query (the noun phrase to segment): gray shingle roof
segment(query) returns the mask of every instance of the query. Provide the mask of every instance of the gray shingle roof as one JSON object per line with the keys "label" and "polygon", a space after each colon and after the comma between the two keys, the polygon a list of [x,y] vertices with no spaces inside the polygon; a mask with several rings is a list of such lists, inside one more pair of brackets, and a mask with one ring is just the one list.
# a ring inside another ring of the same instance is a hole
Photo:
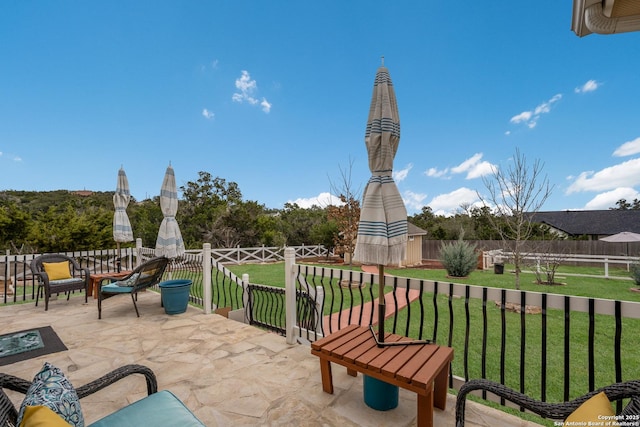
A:
{"label": "gray shingle roof", "polygon": [[625,231],[640,233],[640,210],[584,210],[582,211],[552,211],[529,213],[535,222],[547,224],[572,236],[587,235],[610,235]]}
{"label": "gray shingle roof", "polygon": [[426,231],[420,228],[409,222],[408,223],[408,235],[410,236],[423,235],[427,235]]}

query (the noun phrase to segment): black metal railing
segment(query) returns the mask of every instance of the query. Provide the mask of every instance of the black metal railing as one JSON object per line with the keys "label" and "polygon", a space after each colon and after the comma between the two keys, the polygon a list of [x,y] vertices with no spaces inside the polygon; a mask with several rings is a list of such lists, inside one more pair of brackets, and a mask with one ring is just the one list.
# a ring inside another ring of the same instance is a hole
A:
{"label": "black metal railing", "polygon": [[285,323],[285,289],[275,287],[253,284],[247,285],[248,295],[248,308],[247,312],[248,316],[249,324],[274,332],[284,336],[286,334]]}
{"label": "black metal railing", "polygon": [[[565,401],[611,383],[640,378],[640,366],[636,363],[640,353],[640,339],[636,336],[640,323],[640,303],[510,290],[387,276],[385,284],[387,318],[384,326],[386,331],[416,339],[429,339],[456,349],[449,386],[456,388],[471,377],[491,379],[546,401]],[[333,332],[348,324],[370,325],[378,317],[372,315],[378,299],[377,275],[312,266],[295,265],[296,287],[312,300],[322,319],[314,329],[300,320],[296,325],[301,340],[313,341]]]}

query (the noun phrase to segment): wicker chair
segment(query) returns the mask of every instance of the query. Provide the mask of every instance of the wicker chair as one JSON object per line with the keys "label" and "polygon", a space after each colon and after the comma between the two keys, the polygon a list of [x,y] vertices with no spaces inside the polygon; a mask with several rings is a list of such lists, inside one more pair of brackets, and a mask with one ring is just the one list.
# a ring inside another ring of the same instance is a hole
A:
{"label": "wicker chair", "polygon": [[136,302],[138,292],[147,288],[157,285],[161,280],[169,261],[167,257],[157,257],[145,262],[135,269],[128,275],[124,277],[107,277],[103,278],[98,289],[98,318],[101,319],[102,304],[103,300],[117,295],[130,294],[132,299],[137,316],[140,317]]}
{"label": "wicker chair", "polygon": [[594,395],[604,391],[611,402],[629,398],[631,399],[619,415],[640,415],[640,380],[636,380],[609,385],[594,391],[568,402],[558,403],[541,402],[496,382],[483,379],[472,379],[462,385],[457,396],[456,405],[456,427],[463,427],[465,422],[465,406],[468,393],[475,390],[483,390],[494,394],[518,405],[544,418],[564,420],[584,402]]}
{"label": "wicker chair", "polygon": [[[72,258],[62,254],[44,254],[33,259],[30,266],[32,273],[38,280],[38,285],[35,305],[37,306],[40,295],[44,290],[45,308],[47,312],[50,296],[54,294],[66,292],[68,301],[72,291],[79,290],[84,290],[85,294],[85,303],[87,303],[87,292],[89,285],[90,276],[88,268],[81,268],[78,262]],[[59,280],[50,280],[43,263],[56,263],[65,261],[69,263],[71,278]]]}
{"label": "wicker chair", "polygon": [[[158,388],[156,377],[152,370],[142,365],[125,365],[85,385],[75,389],[79,399],[81,399],[94,393],[124,378],[133,374],[141,374],[145,377],[148,395],[156,393]],[[3,389],[8,389],[25,394],[32,382],[7,374],[0,373],[0,427],[11,426],[15,426],[18,415],[18,410],[4,392]]]}

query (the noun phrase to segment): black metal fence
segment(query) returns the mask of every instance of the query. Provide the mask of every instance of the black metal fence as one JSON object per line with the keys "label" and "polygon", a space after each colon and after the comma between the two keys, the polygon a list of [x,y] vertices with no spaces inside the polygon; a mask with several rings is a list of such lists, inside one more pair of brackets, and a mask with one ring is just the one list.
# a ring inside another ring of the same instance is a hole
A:
{"label": "black metal fence", "polygon": [[[611,383],[640,378],[640,338],[637,333],[640,323],[640,303],[510,290],[388,276],[385,281],[386,309],[385,331],[417,339],[428,339],[456,349],[451,372],[450,386],[457,389],[465,381],[472,378],[492,379],[531,396],[546,401],[565,401]],[[296,287],[314,301],[315,313],[323,318],[313,329],[304,324],[308,316],[296,325],[301,340],[314,341],[349,324],[371,325],[378,320],[374,312],[378,299],[378,277],[367,273],[301,265],[295,265]]]}

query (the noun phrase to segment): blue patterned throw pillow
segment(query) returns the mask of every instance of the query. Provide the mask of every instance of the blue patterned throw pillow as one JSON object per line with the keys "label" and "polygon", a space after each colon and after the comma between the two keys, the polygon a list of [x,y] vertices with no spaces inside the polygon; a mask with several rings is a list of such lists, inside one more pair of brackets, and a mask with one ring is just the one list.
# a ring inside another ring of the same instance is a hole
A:
{"label": "blue patterned throw pillow", "polygon": [[123,287],[133,287],[141,273],[134,273],[127,279],[122,280],[115,282],[118,286]]}
{"label": "blue patterned throw pillow", "polygon": [[36,374],[33,381],[28,390],[20,408],[17,423],[19,425],[24,415],[26,406],[47,406],[60,416],[68,423],[76,427],[84,427],[84,419],[81,410],[79,399],[73,386],[61,370],[46,361],[40,372]]}

